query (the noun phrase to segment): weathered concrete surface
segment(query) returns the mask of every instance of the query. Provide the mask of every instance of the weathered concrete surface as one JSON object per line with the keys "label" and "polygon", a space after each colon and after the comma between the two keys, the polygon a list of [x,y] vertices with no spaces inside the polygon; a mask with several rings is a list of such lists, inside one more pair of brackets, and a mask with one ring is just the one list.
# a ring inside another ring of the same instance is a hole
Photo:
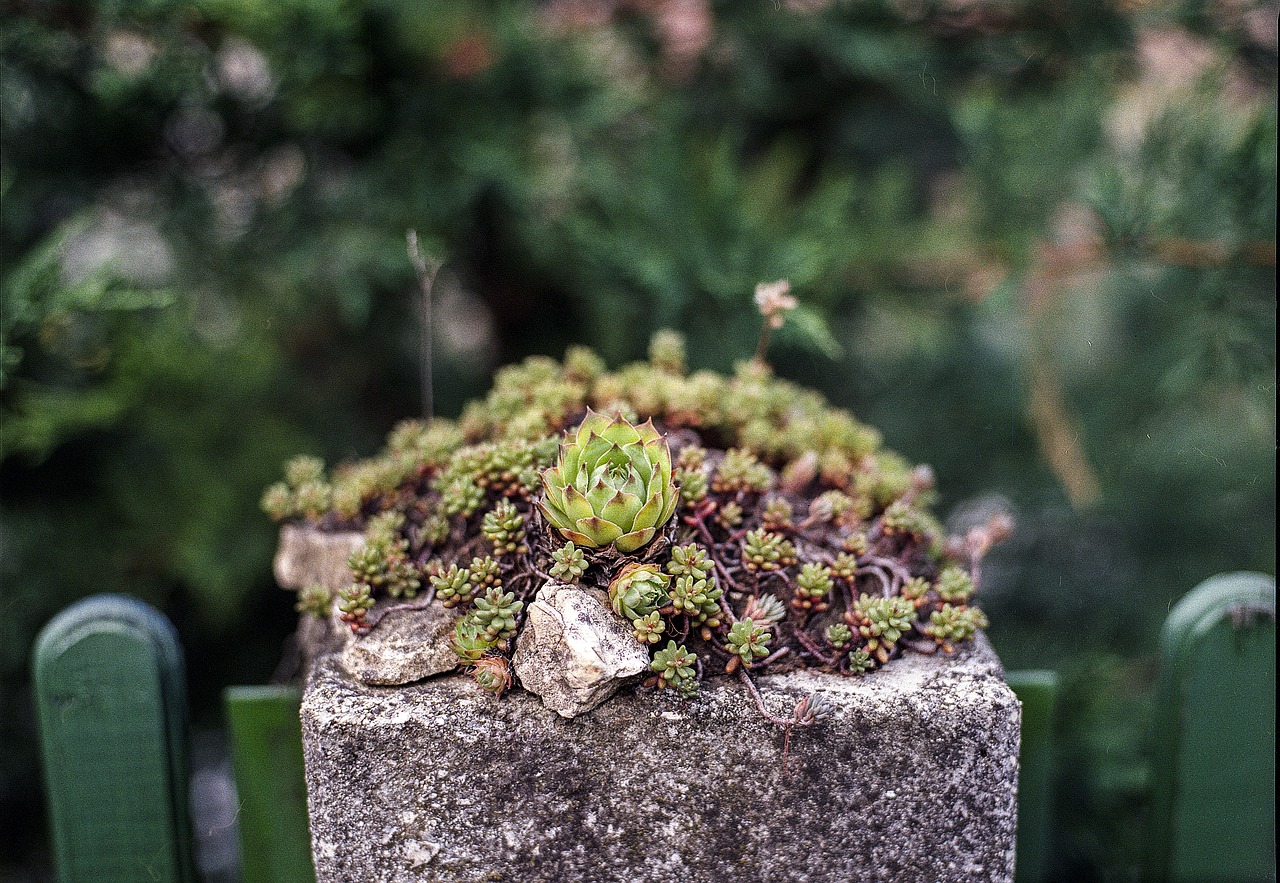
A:
{"label": "weathered concrete surface", "polygon": [[648,647],[637,642],[626,622],[610,608],[606,592],[552,582],[541,587],[528,609],[526,622],[517,639],[513,668],[525,689],[540,696],[545,706],[568,718],[590,711],[607,699],[628,679],[650,672]]}
{"label": "weathered concrete surface", "polygon": [[346,561],[352,553],[362,547],[365,539],[360,531],[325,532],[311,526],[287,524],[281,528],[279,545],[273,563],[273,572],[278,585],[285,590],[299,591],[313,584],[318,584],[336,591],[350,584],[354,580]]}
{"label": "weathered concrete surface", "polygon": [[567,721],[519,689],[495,703],[463,677],[449,676],[395,689],[365,687],[344,676],[330,656],[312,670],[301,708],[313,844],[319,881],[671,881],[1008,881],[1013,874],[1019,707],[987,642],[981,638],[952,657],[908,656],[865,678],[846,678],[803,672],[759,678],[766,702],[783,714],[803,695],[818,688],[837,705],[834,715],[818,727],[795,731],[784,771],[782,734],[763,722],[736,681],[716,682],[691,702],[666,694],[624,691],[589,714]]}

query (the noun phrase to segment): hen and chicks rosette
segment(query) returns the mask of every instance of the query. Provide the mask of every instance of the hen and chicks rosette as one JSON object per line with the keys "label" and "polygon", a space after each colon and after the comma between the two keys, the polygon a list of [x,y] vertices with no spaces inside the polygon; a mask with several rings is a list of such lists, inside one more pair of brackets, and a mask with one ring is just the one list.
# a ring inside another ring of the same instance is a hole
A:
{"label": "hen and chicks rosette", "polygon": [[612,545],[619,553],[629,554],[648,544],[673,515],[680,495],[672,480],[672,464],[668,443],[649,421],[635,427],[622,419],[589,411],[572,440],[560,445],[558,463],[540,474],[544,493],[538,505],[546,521],[570,541],[585,548],[602,548]]}

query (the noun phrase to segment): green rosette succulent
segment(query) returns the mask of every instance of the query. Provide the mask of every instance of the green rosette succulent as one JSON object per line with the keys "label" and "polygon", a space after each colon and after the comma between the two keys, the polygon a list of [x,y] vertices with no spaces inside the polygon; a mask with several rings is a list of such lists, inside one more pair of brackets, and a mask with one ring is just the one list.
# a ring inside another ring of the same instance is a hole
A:
{"label": "green rosette succulent", "polygon": [[650,666],[651,670],[657,673],[659,688],[673,687],[683,694],[690,694],[696,690],[697,671],[695,667],[697,662],[697,656],[686,649],[684,645],[677,645],[674,640],[669,640],[666,647],[656,652]]}
{"label": "green rosette succulent", "polygon": [[615,612],[633,622],[656,611],[666,603],[670,579],[657,565],[632,563],[624,567],[612,581],[609,588],[611,604]]}
{"label": "green rosette succulent", "polygon": [[731,628],[727,637],[725,649],[739,657],[742,663],[749,667],[760,658],[766,657],[769,653],[768,645],[773,635],[748,618],[739,620]]}
{"label": "green rosette succulent", "polygon": [[567,539],[585,548],[601,548],[613,545],[619,553],[631,553],[650,542],[674,512],[680,496],[672,480],[672,465],[668,444],[649,421],[636,427],[619,417],[611,418],[589,410],[573,439],[561,445],[557,464],[541,473],[544,494],[538,504],[546,520]]}

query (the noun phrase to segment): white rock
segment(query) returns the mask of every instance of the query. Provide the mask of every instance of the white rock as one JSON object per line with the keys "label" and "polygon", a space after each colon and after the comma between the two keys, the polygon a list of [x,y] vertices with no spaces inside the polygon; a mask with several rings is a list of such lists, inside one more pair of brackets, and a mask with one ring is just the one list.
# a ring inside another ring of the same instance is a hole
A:
{"label": "white rock", "polygon": [[339,661],[351,677],[369,686],[394,686],[410,683],[455,669],[460,661],[449,645],[457,613],[434,602],[422,609],[394,609],[401,605],[414,603],[395,600],[383,600],[370,611],[370,618],[382,617],[366,635],[356,637],[344,623],[342,627],[348,636]]}
{"label": "white rock", "polygon": [[636,640],[627,624],[610,609],[604,592],[551,582],[542,587],[528,609],[526,622],[517,640],[513,664],[516,675],[525,689],[540,696],[545,706],[568,718],[590,711],[614,693],[625,680],[649,671],[648,650]]}
{"label": "white rock", "polygon": [[273,566],[276,581],[282,589],[298,591],[316,583],[337,592],[354,580],[347,563],[349,556],[364,545],[364,535],[358,531],[325,532],[310,526],[285,524],[281,529],[280,540]]}

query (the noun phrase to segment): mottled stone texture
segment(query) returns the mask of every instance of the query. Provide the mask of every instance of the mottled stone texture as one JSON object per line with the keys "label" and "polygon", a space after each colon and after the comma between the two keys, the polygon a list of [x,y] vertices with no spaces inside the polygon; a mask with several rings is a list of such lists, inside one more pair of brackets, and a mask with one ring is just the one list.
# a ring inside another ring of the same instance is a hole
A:
{"label": "mottled stone texture", "polygon": [[610,609],[607,594],[602,591],[550,582],[541,587],[528,609],[526,622],[518,638],[512,664],[515,672],[525,689],[541,697],[544,705],[565,717],[571,718],[592,710],[611,696],[625,680],[650,673],[648,646],[638,643],[624,619]]}
{"label": "mottled stone texture", "polygon": [[273,572],[279,586],[284,590],[299,591],[313,584],[318,584],[336,591],[353,582],[353,576],[347,564],[348,557],[363,546],[364,538],[362,532],[354,531],[324,532],[310,526],[286,524],[281,528],[279,545],[273,564]]}
{"label": "mottled stone texture", "polygon": [[319,881],[697,881],[1012,880],[1020,709],[985,638],[951,656],[908,656],[871,675],[857,679],[802,672],[758,678],[765,700],[776,713],[786,713],[802,695],[818,688],[835,703],[835,714],[817,728],[795,730],[784,770],[783,735],[760,719],[740,685],[732,680],[706,684],[694,700],[627,689],[583,717],[564,719],[518,688],[495,703],[463,677],[449,676],[395,689],[366,687],[346,677],[331,656],[320,661],[310,675],[302,711],[313,842]]}
{"label": "mottled stone texture", "polygon": [[332,625],[343,637],[340,661],[344,670],[358,681],[369,685],[390,686],[408,683],[450,671],[458,666],[459,660],[449,643],[458,613],[435,603],[419,606],[422,602],[382,599],[370,612],[370,620],[377,622],[367,635],[355,636],[347,624],[338,620]]}

